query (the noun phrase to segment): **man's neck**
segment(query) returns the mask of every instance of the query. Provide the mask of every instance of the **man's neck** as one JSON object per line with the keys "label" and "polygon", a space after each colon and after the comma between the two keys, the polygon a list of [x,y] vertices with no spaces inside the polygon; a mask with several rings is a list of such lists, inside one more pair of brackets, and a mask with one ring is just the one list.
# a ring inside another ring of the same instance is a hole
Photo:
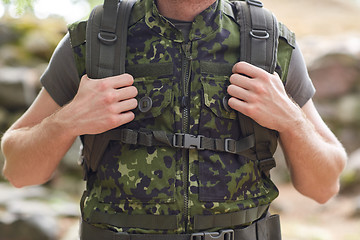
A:
{"label": "man's neck", "polygon": [[156,0],[157,6],[159,10],[159,11],[163,16],[174,19],[184,21],[193,21],[196,16],[200,13],[206,9],[216,1],[217,0]]}

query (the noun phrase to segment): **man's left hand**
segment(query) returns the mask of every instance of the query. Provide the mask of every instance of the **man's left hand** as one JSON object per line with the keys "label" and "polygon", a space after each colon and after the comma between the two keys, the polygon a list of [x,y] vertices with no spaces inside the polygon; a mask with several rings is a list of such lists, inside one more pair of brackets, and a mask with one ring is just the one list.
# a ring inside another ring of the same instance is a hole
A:
{"label": "man's left hand", "polygon": [[285,90],[284,85],[277,73],[271,74],[255,66],[245,62],[239,62],[233,66],[233,73],[230,78],[230,85],[227,90],[232,97],[230,98],[228,103],[230,107],[238,111],[251,118],[261,125],[265,127],[279,131],[285,131],[292,126],[292,122],[298,118],[301,113],[301,109],[289,98]]}

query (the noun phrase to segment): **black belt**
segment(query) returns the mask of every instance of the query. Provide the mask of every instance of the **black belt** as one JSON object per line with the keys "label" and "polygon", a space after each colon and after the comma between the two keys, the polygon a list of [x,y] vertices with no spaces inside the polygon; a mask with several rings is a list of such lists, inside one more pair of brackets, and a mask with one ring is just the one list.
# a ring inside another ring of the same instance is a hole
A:
{"label": "black belt", "polygon": [[82,221],[80,231],[80,240],[99,240],[97,239],[105,240],[281,240],[280,220],[278,215],[270,215],[272,216],[267,216],[245,228],[239,229],[229,229],[218,232],[202,232],[190,234],[130,234],[123,232],[116,232],[99,228]]}

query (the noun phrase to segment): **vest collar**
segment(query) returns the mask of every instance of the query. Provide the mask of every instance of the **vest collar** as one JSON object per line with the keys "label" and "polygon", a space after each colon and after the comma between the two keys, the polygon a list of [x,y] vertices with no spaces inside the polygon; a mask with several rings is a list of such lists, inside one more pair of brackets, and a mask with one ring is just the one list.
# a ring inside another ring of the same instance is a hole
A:
{"label": "vest collar", "polygon": [[[222,8],[221,0],[218,0],[202,12],[196,17],[192,23],[192,27],[189,36],[190,41],[198,40],[204,38],[219,29],[220,25],[219,25],[222,14]],[[182,34],[170,21],[160,14],[154,0],[145,0],[145,7],[146,11],[145,16],[145,21],[149,28],[158,34],[168,39],[172,40],[176,42],[183,42],[184,40]]]}

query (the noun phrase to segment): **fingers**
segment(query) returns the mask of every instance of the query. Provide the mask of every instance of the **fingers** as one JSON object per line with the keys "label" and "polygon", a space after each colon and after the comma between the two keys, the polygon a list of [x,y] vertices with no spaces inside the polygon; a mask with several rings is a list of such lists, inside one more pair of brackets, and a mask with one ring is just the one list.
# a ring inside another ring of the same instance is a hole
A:
{"label": "fingers", "polygon": [[132,76],[128,74],[121,74],[123,75],[118,75],[100,79],[92,79],[90,78],[86,75],[83,76],[81,80],[84,81],[92,81],[98,85],[100,89],[105,89],[103,90],[110,88],[117,89],[122,88],[127,86],[131,86],[134,82],[134,80]]}
{"label": "fingers", "polygon": [[137,88],[133,86],[131,86],[122,88],[116,90],[117,101],[121,101],[129,99],[134,98],[137,96],[138,92]]}
{"label": "fingers", "polygon": [[266,71],[254,65],[250,64],[246,62],[237,62],[233,67],[232,72],[235,74],[241,74],[246,76],[250,78],[253,78],[260,77],[264,74],[266,74]]}
{"label": "fingers", "polygon": [[132,98],[133,99],[130,99],[122,101],[115,103],[110,107],[112,108],[111,110],[112,112],[118,114],[125,113],[134,109],[137,107],[138,103],[136,99]]}

